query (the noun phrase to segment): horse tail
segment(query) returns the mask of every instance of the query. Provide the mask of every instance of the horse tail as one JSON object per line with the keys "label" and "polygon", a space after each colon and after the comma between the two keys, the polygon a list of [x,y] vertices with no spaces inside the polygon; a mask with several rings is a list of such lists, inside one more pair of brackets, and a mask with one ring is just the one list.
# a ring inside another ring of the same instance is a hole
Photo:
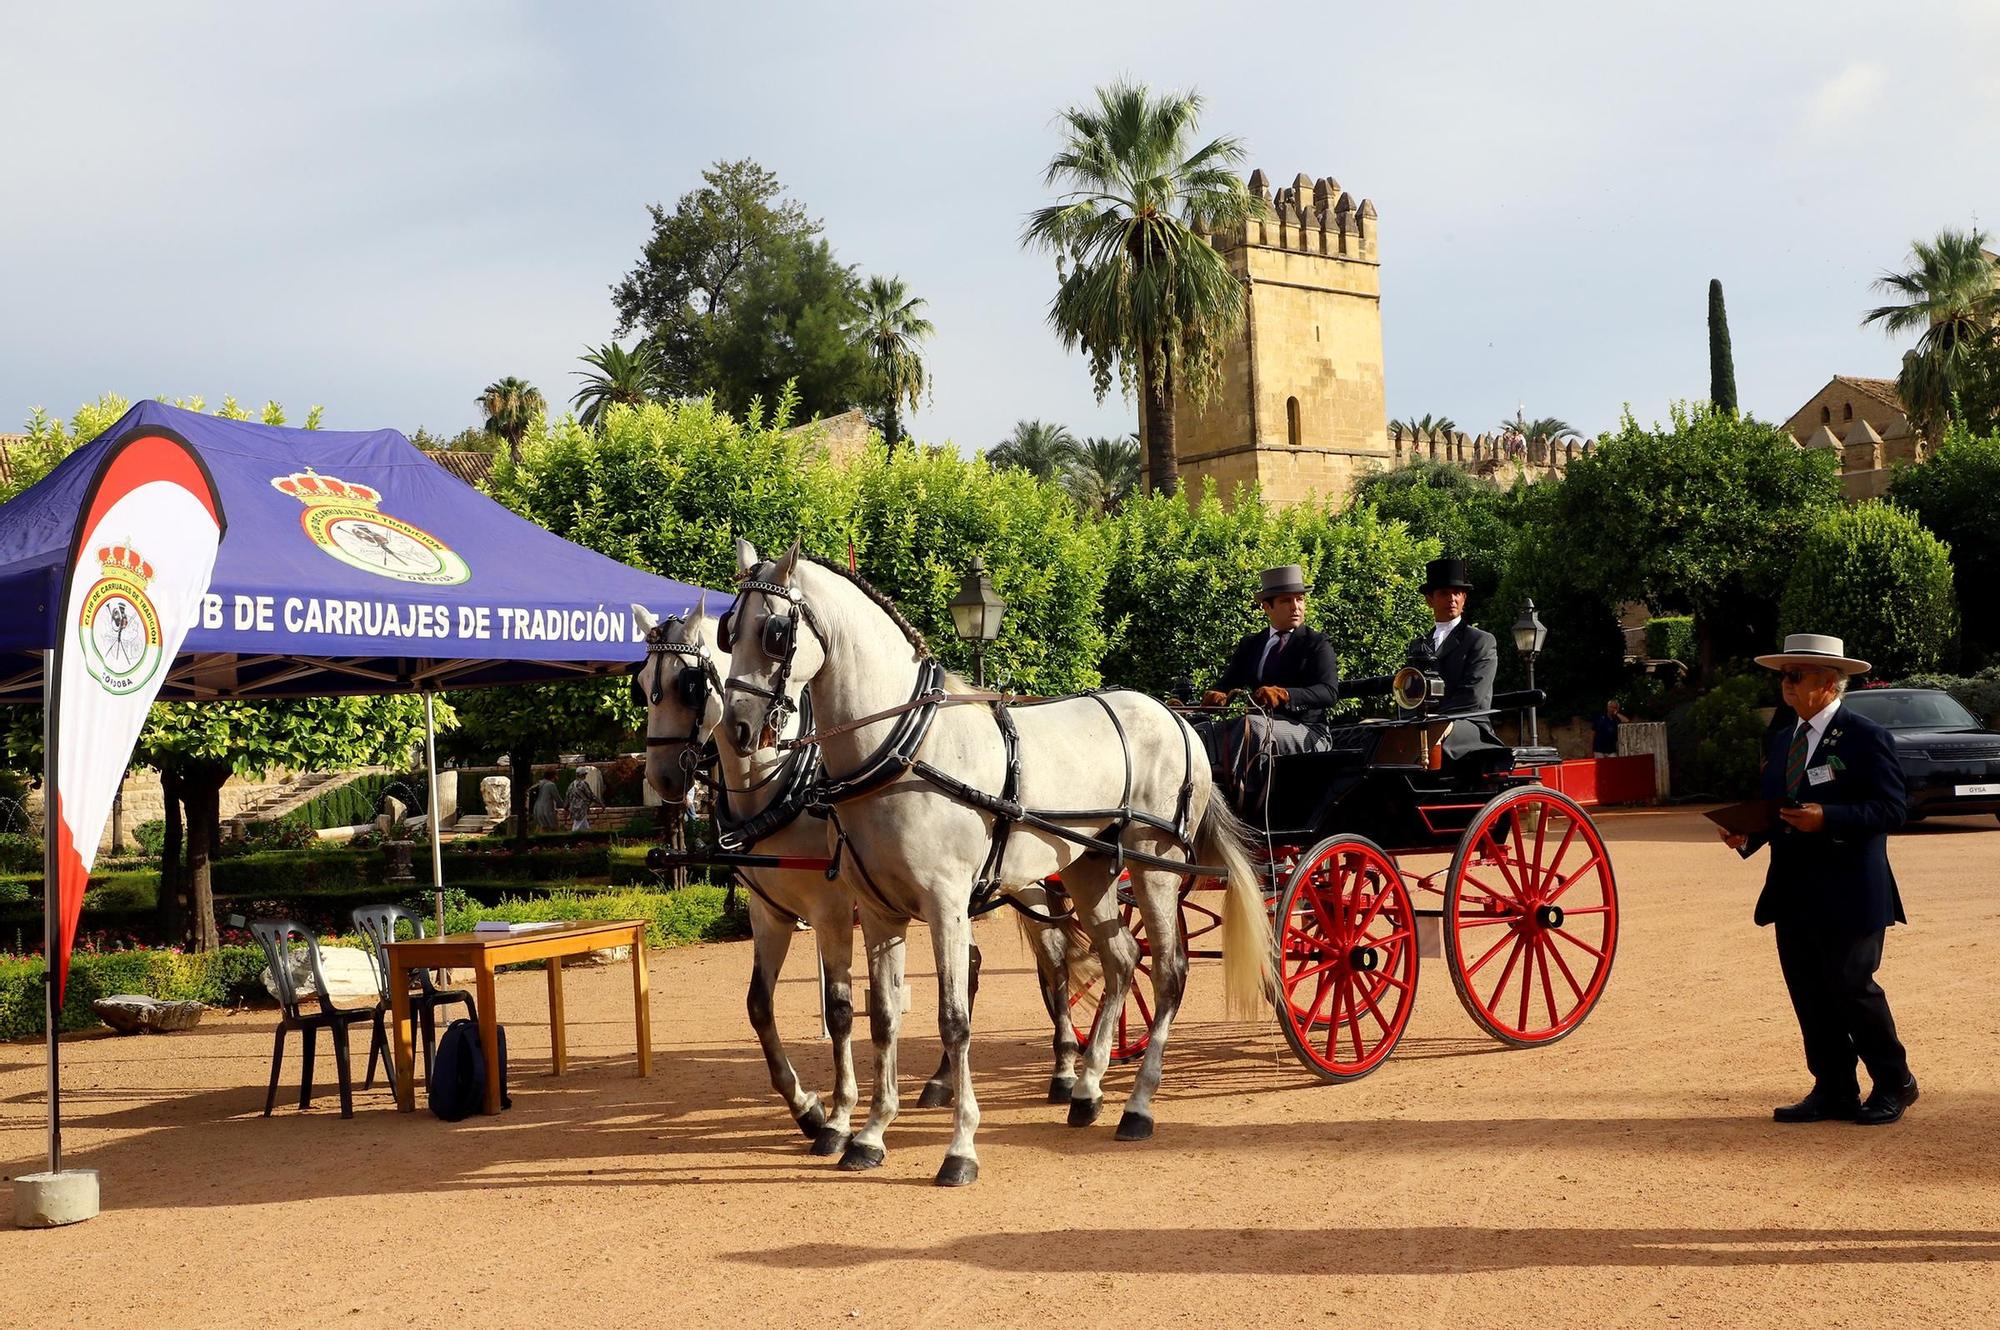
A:
{"label": "horse tail", "polygon": [[1231,810],[1219,791],[1213,790],[1196,830],[1196,850],[1198,861],[1226,867],[1223,920],[1224,993],[1226,1010],[1232,1018],[1254,1018],[1273,990],[1275,965],[1270,920],[1264,897],[1263,879],[1248,854],[1249,829]]}

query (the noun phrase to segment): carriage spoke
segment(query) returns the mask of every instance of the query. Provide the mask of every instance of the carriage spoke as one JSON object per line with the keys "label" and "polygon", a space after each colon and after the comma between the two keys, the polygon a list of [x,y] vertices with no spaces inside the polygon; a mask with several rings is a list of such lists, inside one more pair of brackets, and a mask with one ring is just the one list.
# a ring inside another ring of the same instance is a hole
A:
{"label": "carriage spoke", "polygon": [[1521,978],[1521,990],[1516,1029],[1524,1032],[1527,1027],[1527,1013],[1533,986],[1533,978],[1538,951],[1536,935],[1531,932],[1524,934],[1526,945],[1525,952],[1526,960]]}
{"label": "carriage spoke", "polygon": [[1308,979],[1315,978],[1339,965],[1341,961],[1337,957],[1306,969],[1302,969],[1285,977],[1285,983],[1288,990],[1293,989]]}
{"label": "carriage spoke", "polygon": [[1566,918],[1584,915],[1608,914],[1610,907],[1601,905],[1588,907],[1566,908],[1562,911]]}
{"label": "carriage spoke", "polygon": [[1305,1026],[1309,1029],[1318,1023],[1322,1005],[1330,994],[1334,994],[1337,1007],[1337,984],[1325,976],[1322,976],[1312,1005],[1308,1011]]}
{"label": "carriage spoke", "polygon": [[1510,931],[1508,936],[1504,937],[1491,948],[1476,962],[1465,969],[1464,976],[1468,980],[1490,961],[1495,954],[1502,948],[1508,945],[1509,941],[1518,939],[1518,931]]}
{"label": "carriage spoke", "polygon": [[[1505,909],[1519,913],[1522,907],[1518,898],[1510,898],[1484,883],[1479,881],[1468,871],[1463,876],[1463,882],[1477,888]],[[1477,902],[1478,898],[1462,891],[1458,898],[1460,902],[1469,901]]]}
{"label": "carriage spoke", "polygon": [[1359,1063],[1365,1060],[1355,1000],[1355,992],[1359,985],[1354,985],[1349,988],[1348,999],[1348,1012],[1347,1025],[1353,1042],[1355,1062]]}
{"label": "carriage spoke", "polygon": [[[1525,899],[1525,891],[1510,868],[1506,857],[1508,851],[1493,840],[1490,828],[1482,834],[1482,844],[1492,851],[1488,857],[1494,867],[1498,868],[1513,893],[1516,901]],[[1475,884],[1497,897],[1498,893],[1482,884]]]}
{"label": "carriage spoke", "polygon": [[1566,961],[1561,957],[1558,949],[1554,946],[1553,942],[1548,942],[1546,954],[1554,960],[1563,973],[1577,999],[1581,1000],[1584,995],[1583,989],[1578,983]]}
{"label": "carriage spoke", "polygon": [[[1524,857],[1522,865],[1524,882],[1531,890],[1540,888],[1542,884],[1542,854],[1544,847],[1548,819],[1546,815],[1536,819],[1534,853],[1531,859]],[[1533,880],[1529,882],[1529,875],[1532,870]]]}
{"label": "carriage spoke", "polygon": [[1552,903],[1559,899],[1573,884],[1603,862],[1604,855],[1601,849],[1581,868],[1558,886],[1556,890],[1548,896],[1547,902]]}
{"label": "carriage spoke", "polygon": [[1534,945],[1542,956],[1541,975],[1541,982],[1551,1029],[1560,1022],[1556,1011],[1555,1002],[1546,951],[1546,947],[1553,946],[1537,935]]}
{"label": "carriage spoke", "polygon": [[1602,962],[1605,958],[1604,952],[1585,943],[1563,928],[1558,927],[1550,930],[1551,935],[1560,936],[1588,952]]}
{"label": "carriage spoke", "polygon": [[1338,1060],[1337,1048],[1341,1025],[1340,1006],[1340,998],[1345,989],[1337,986],[1332,1011],[1329,1015],[1327,1041],[1325,1047],[1325,1056],[1330,1062]]}
{"label": "carriage spoke", "polygon": [[1512,937],[1513,947],[1509,954],[1509,958],[1486,1004],[1489,1011],[1495,1008],[1499,1000],[1500,995],[1519,960],[1524,943],[1524,936],[1517,931]]}
{"label": "carriage spoke", "polygon": [[1563,837],[1553,858],[1542,876],[1541,886],[1557,879],[1562,863],[1582,824],[1573,819],[1568,819],[1568,829]]}
{"label": "carriage spoke", "polygon": [[1513,914],[1472,918],[1461,918],[1457,925],[1460,930],[1477,927],[1497,925],[1513,925],[1519,922],[1521,916]]}

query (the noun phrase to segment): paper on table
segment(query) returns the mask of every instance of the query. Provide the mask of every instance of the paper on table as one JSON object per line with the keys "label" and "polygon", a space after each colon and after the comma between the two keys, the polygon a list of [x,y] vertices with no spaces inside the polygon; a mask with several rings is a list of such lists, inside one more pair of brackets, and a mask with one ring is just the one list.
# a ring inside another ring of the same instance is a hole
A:
{"label": "paper on table", "polygon": [[1778,823],[1777,812],[1783,805],[1780,801],[1772,799],[1756,799],[1707,811],[1704,816],[1732,834],[1751,836],[1769,833]]}
{"label": "paper on table", "polygon": [[537,921],[512,923],[505,921],[479,921],[475,926],[475,933],[520,933],[552,928],[560,926],[561,921]]}

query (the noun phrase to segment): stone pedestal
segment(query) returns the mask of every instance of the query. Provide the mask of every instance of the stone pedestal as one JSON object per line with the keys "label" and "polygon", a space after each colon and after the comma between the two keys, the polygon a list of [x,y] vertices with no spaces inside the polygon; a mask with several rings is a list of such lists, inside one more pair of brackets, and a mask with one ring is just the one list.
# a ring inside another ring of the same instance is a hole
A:
{"label": "stone pedestal", "polygon": [[510,816],[510,801],[511,785],[510,778],[505,776],[487,776],[480,781],[480,793],[487,817],[496,824]]}
{"label": "stone pedestal", "polygon": [[35,1173],[16,1177],[14,1184],[14,1223],[21,1228],[44,1228],[66,1225],[94,1218],[99,1212],[99,1173],[93,1169],[77,1169],[51,1173]]}
{"label": "stone pedestal", "polygon": [[1649,755],[1653,758],[1657,798],[1664,803],[1671,795],[1666,724],[1658,722],[1628,722],[1619,728],[1618,755]]}

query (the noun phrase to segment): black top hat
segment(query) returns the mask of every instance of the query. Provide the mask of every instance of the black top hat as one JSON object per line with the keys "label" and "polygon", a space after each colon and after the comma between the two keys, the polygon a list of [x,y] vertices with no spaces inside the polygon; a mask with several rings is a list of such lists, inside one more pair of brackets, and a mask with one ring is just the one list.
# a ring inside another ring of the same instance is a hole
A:
{"label": "black top hat", "polygon": [[1424,584],[1420,588],[1420,593],[1426,594],[1437,589],[1456,589],[1470,591],[1472,587],[1467,560],[1457,558],[1439,558],[1427,562]]}
{"label": "black top hat", "polygon": [[1259,600],[1268,600],[1279,595],[1293,593],[1303,593],[1307,590],[1302,567],[1295,564],[1266,569],[1261,572]]}

